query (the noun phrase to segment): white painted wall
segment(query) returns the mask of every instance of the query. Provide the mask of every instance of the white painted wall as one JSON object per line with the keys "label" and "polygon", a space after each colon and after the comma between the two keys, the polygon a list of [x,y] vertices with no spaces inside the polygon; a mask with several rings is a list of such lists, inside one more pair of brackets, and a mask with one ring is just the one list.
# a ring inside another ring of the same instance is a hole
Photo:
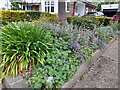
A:
{"label": "white painted wall", "polygon": [[118,9],[118,4],[110,4],[108,5],[101,5],[102,11],[104,10],[102,9]]}
{"label": "white painted wall", "polygon": [[11,9],[11,2],[10,4],[9,0],[0,0],[0,9],[4,8],[7,9]]}
{"label": "white painted wall", "polygon": [[40,3],[42,1],[40,0],[25,0],[26,2],[31,3]]}
{"label": "white painted wall", "polygon": [[85,5],[85,3],[79,2],[77,2],[76,5],[75,15],[77,15],[81,16],[85,15],[86,10]]}

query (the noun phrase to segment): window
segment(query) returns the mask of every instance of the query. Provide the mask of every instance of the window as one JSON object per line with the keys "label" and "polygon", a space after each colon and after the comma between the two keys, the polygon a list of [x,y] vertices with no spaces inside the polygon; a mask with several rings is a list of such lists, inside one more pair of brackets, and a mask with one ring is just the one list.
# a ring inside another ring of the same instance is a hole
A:
{"label": "window", "polygon": [[45,12],[54,12],[54,0],[46,0],[45,3]]}
{"label": "window", "polygon": [[66,11],[69,12],[70,10],[70,2],[66,1]]}

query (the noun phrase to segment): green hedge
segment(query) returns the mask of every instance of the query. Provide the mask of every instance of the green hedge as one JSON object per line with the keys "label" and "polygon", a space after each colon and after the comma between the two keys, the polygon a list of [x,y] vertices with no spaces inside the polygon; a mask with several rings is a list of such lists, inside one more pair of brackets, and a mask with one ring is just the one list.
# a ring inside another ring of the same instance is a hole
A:
{"label": "green hedge", "polygon": [[99,16],[97,16],[95,17],[97,22],[99,26],[102,25],[106,26],[110,24],[109,22],[111,19],[111,17]]}
{"label": "green hedge", "polygon": [[111,20],[111,17],[97,16],[96,17],[94,16],[85,15],[81,17],[77,16],[68,16],[67,19],[68,23],[73,23],[73,25],[77,25],[79,27],[90,29],[94,29],[94,25],[98,26],[102,25],[105,26],[109,25],[109,21]]}
{"label": "green hedge", "polygon": [[35,20],[39,19],[39,18],[41,14],[41,12],[39,11],[24,11],[30,16],[31,20]]}
{"label": "green hedge", "polygon": [[93,18],[92,16],[92,18],[87,16],[82,17],[74,16],[68,16],[67,19],[68,23],[72,23],[75,27],[80,28],[89,29],[93,30],[96,24],[96,23]]}
{"label": "green hedge", "polygon": [[3,24],[7,22],[14,22],[18,21],[29,20],[27,13],[24,12],[26,11],[21,11],[15,10],[17,11],[9,10],[0,10],[0,21],[1,19]]}
{"label": "green hedge", "polygon": [[2,23],[5,24],[7,23],[5,22],[13,22],[22,21],[26,21],[39,20],[40,18],[41,17],[47,18],[45,19],[51,22],[54,22],[56,20],[57,16],[55,14],[45,13],[37,11],[28,11],[14,10],[0,10],[0,20],[2,20]]}

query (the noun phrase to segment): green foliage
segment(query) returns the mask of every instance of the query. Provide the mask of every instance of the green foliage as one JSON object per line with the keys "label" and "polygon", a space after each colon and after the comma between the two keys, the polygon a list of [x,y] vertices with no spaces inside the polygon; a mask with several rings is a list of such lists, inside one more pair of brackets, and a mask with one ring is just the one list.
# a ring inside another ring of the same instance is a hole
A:
{"label": "green foliage", "polygon": [[99,3],[96,8],[96,11],[101,11],[101,3]]}
{"label": "green foliage", "polygon": [[12,6],[11,10],[23,10],[19,7],[19,3],[15,2],[10,3],[12,4]]}
{"label": "green foliage", "polygon": [[15,10],[17,11],[11,10],[0,10],[0,17],[1,15],[0,19],[1,19],[3,24],[6,24],[8,22],[13,22],[22,21],[29,20],[29,19],[26,13],[24,12],[26,11],[21,11]]}
{"label": "green foliage", "polygon": [[2,54],[3,58],[1,62],[2,62],[0,66],[2,74],[2,77],[0,78],[4,78],[6,75],[11,74],[14,76],[21,72],[24,69],[28,69],[28,65],[32,62],[32,64],[37,63],[44,64],[45,60],[44,61],[44,56],[50,49],[52,45],[52,38],[50,32],[47,31],[47,30],[40,27],[31,23],[27,22],[19,22],[17,23],[10,23],[2,28],[3,32],[2,33]]}
{"label": "green foliage", "polygon": [[110,26],[111,26],[111,28],[115,31],[116,31],[120,30],[120,25],[118,21],[113,21]]}
{"label": "green foliage", "polygon": [[111,39],[112,37],[113,39],[114,31],[112,28],[108,27],[99,27],[101,28],[97,28],[96,30],[98,33],[98,37],[104,42],[108,43]]}
{"label": "green foliage", "polygon": [[68,23],[72,23],[74,19],[76,20],[81,17],[75,16],[67,16],[67,21]]}
{"label": "green foliage", "polygon": [[93,50],[91,47],[87,46],[81,46],[80,49],[81,58],[85,60],[92,60],[92,56]]}
{"label": "green foliage", "polygon": [[[40,88],[44,86],[46,86],[43,88],[59,88],[73,76],[77,69],[77,65],[78,66],[80,62],[81,61],[76,59],[76,55],[73,54],[69,48],[69,43],[64,41],[64,39],[55,37],[54,39],[53,48],[52,47],[51,52],[46,54],[46,59],[44,65],[40,66],[38,63],[38,65],[34,67],[33,72],[34,70],[33,75],[28,81],[29,81],[28,85],[34,88]],[[53,77],[53,79],[52,80],[48,80],[49,77]]]}
{"label": "green foliage", "polygon": [[38,20],[40,18],[41,12],[39,11],[26,11],[24,12],[28,14],[30,18],[28,19],[34,20]]}
{"label": "green foliage", "polygon": [[98,26],[102,25],[106,26],[110,24],[109,22],[111,19],[111,17],[98,16],[97,15],[96,20],[98,24]]}
{"label": "green foliage", "polygon": [[2,23],[5,24],[8,22],[12,22],[25,21],[39,20],[43,18],[44,18],[48,21],[51,22],[55,22],[57,20],[57,16],[54,14],[46,13],[42,13],[38,11],[27,11],[13,10],[0,10],[0,20],[2,20]]}
{"label": "green foliage", "polygon": [[93,19],[93,16],[91,19],[90,16],[86,17],[88,16],[80,17],[74,16],[76,17],[67,17],[68,23],[72,23],[74,26],[75,27],[87,29],[89,29],[93,30],[96,24]]}

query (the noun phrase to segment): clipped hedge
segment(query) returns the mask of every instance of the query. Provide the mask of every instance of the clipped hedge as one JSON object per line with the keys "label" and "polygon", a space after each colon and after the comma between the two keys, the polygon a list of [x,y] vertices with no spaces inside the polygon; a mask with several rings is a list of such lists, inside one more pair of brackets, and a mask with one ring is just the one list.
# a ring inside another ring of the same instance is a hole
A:
{"label": "clipped hedge", "polygon": [[95,17],[97,22],[99,26],[102,25],[106,26],[110,24],[110,22],[109,22],[111,19],[111,17],[101,16],[97,16]]}
{"label": "clipped hedge", "polygon": [[7,22],[12,22],[21,21],[28,20],[29,19],[27,13],[24,12],[26,11],[14,10],[0,10],[0,17],[1,15],[0,19],[1,19],[3,24]]}
{"label": "clipped hedge", "polygon": [[29,11],[15,10],[0,10],[0,20],[2,20],[2,23],[5,24],[7,23],[5,22],[13,22],[22,21],[26,21],[39,20],[41,16],[43,19],[43,17],[47,19],[45,20],[51,21],[49,22],[54,22],[56,20],[57,16],[58,15],[48,13],[44,13],[39,11]]}
{"label": "clipped hedge", "polygon": [[68,23],[72,23],[75,27],[80,28],[89,29],[93,30],[96,24],[96,23],[93,18],[94,17],[91,18],[86,16],[82,17],[74,16],[68,16],[67,19]]}
{"label": "clipped hedge", "polygon": [[30,16],[31,20],[36,20],[40,17],[41,13],[40,11],[24,11]]}

